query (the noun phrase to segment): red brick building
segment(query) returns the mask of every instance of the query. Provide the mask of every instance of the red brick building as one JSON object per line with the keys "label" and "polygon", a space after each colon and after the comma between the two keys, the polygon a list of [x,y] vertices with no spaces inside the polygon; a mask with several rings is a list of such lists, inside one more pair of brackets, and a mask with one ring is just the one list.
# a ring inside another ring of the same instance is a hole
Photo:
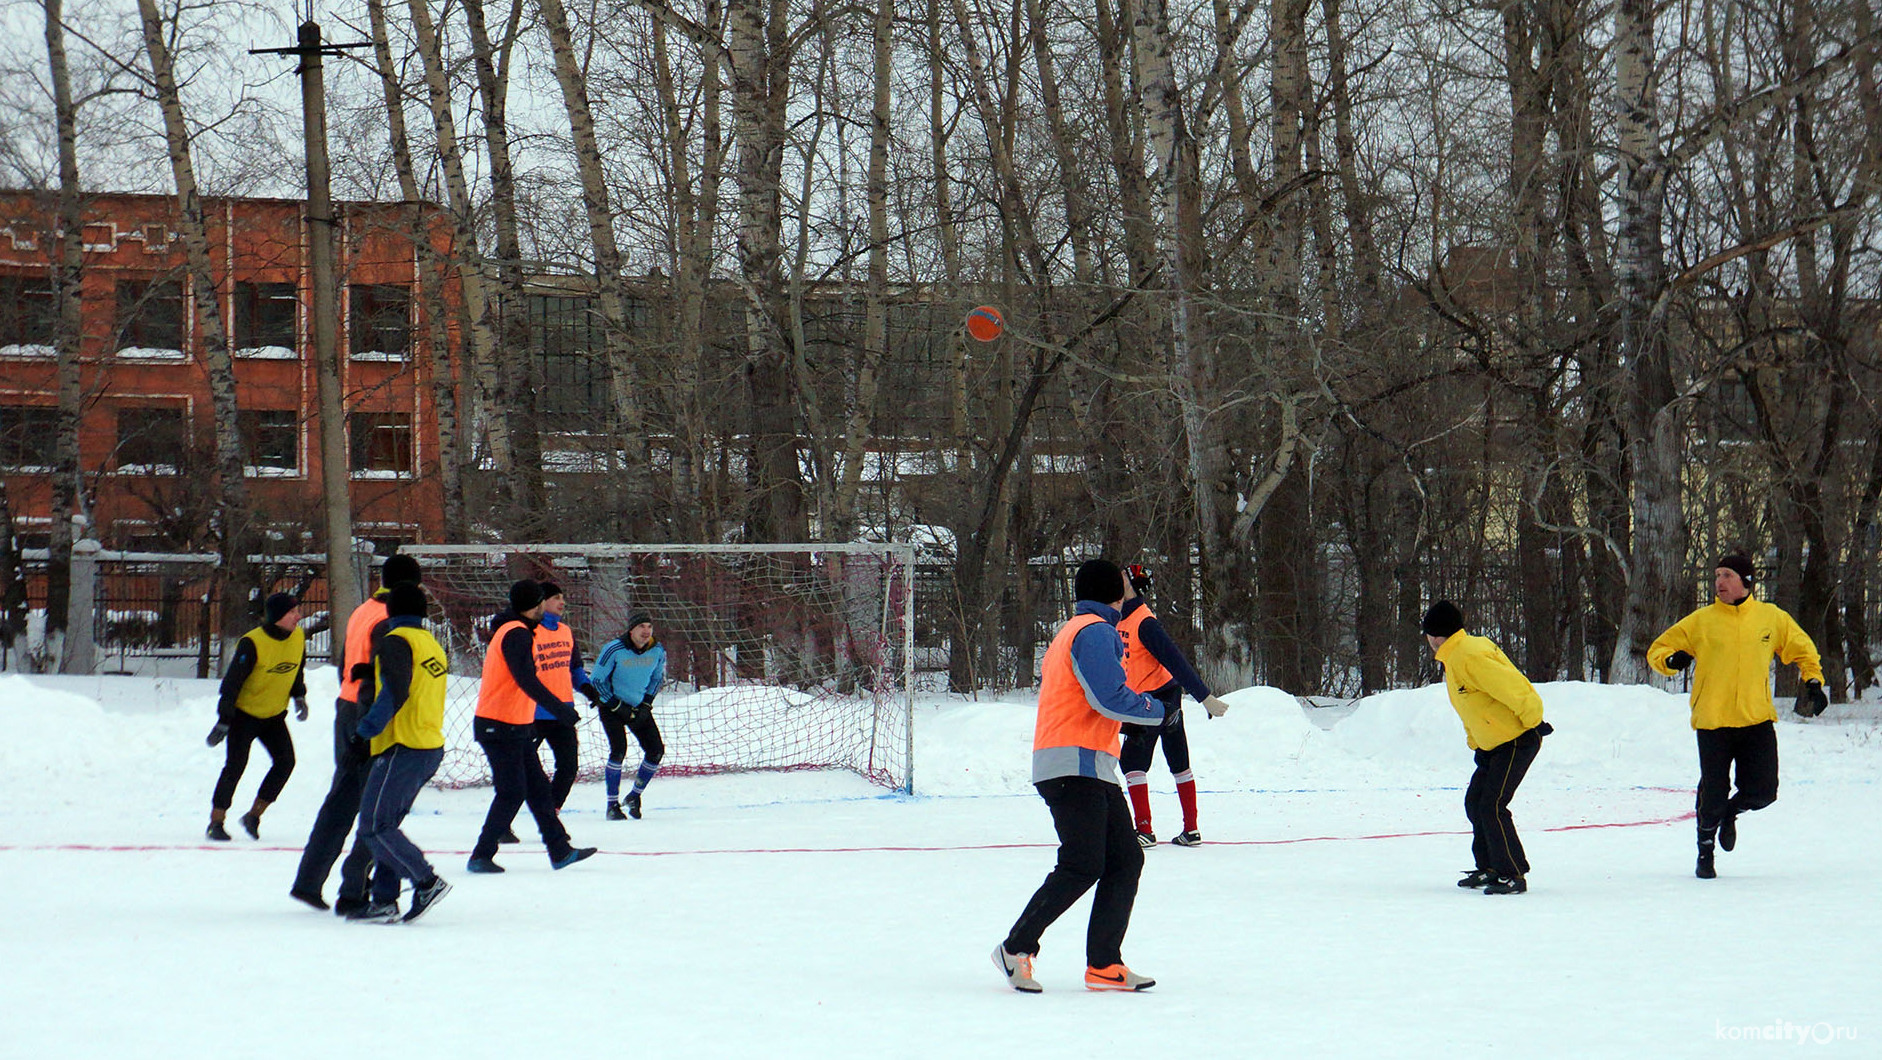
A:
{"label": "red brick building", "polygon": [[[194,321],[186,257],[171,196],[98,195],[87,200],[84,229],[81,460],[93,534],[110,547],[170,550],[198,547],[205,536],[213,468],[213,413],[202,337]],[[439,541],[442,534],[442,492],[437,470],[438,424],[431,371],[431,309],[421,295],[415,234],[422,228],[440,250],[448,246],[448,226],[429,204],[338,203],[342,380],[348,414],[352,504],[357,534],[380,543]],[[231,341],[251,503],[279,552],[324,549],[316,379],[311,347],[308,229],[300,200],[211,199],[205,201],[218,303]],[[43,545],[50,516],[50,482],[56,402],[54,273],[58,242],[51,196],[0,191],[0,467],[17,531],[26,545]],[[445,308],[446,342],[455,342],[454,310]],[[455,289],[446,288],[443,306],[455,306]]]}

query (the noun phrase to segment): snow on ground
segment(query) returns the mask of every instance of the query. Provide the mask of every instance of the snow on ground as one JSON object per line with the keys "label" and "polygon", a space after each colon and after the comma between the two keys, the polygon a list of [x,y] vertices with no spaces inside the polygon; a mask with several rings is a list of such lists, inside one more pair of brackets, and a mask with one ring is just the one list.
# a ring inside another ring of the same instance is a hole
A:
{"label": "snow on ground", "polygon": [[[603,856],[556,873],[533,841],[500,854],[508,874],[475,878],[461,871],[489,792],[427,790],[407,827],[457,889],[420,923],[390,927],[343,924],[286,898],[301,844],[329,779],[328,711],[294,727],[301,765],[256,840],[210,845],[200,838],[220,754],[201,742],[213,716],[213,681],[0,676],[0,958],[0,1057],[507,1057],[614,1049],[642,1056],[1432,1056],[1517,1053],[1532,1057],[1878,1055],[1882,1016],[1873,977],[1882,937],[1875,783],[1882,745],[1873,703],[1779,723],[1784,786],[1778,804],[1746,819],[1716,882],[1692,878],[1691,788],[1697,766],[1683,698],[1648,689],[1552,683],[1541,688],[1555,728],[1514,806],[1534,867],[1529,895],[1490,898],[1452,886],[1470,860],[1460,793],[1471,766],[1458,723],[1437,686],[1369,698],[1328,730],[1308,719],[1292,697],[1268,688],[1237,691],[1226,719],[1189,714],[1206,845],[1150,850],[1125,956],[1160,985],[1138,996],[1088,994],[1081,987],[1083,903],[1046,935],[1036,998],[1005,991],[987,956],[1052,862],[1050,818],[1027,784],[1031,703],[932,699],[917,707],[916,797],[891,796],[843,772],[656,779],[644,821],[605,822],[598,783],[578,786],[565,816],[577,842],[601,845]],[[1179,823],[1167,769],[1152,770],[1160,834]],[[246,807],[267,761],[257,748],[235,809]],[[331,671],[317,672],[313,701],[331,702]]]}

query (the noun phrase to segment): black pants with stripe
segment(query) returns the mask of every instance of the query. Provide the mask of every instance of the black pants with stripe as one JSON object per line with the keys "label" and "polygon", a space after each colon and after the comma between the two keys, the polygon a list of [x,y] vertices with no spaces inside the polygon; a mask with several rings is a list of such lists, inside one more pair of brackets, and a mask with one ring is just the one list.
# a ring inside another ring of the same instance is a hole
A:
{"label": "black pants with stripe", "polygon": [[1465,794],[1465,810],[1473,830],[1472,852],[1477,869],[1508,877],[1526,876],[1530,868],[1508,806],[1539,751],[1542,739],[1541,733],[1533,728],[1494,748],[1475,751],[1476,768]]}
{"label": "black pants with stripe", "polygon": [[[1774,802],[1778,794],[1779,772],[1777,740],[1774,723],[1769,721],[1750,726],[1696,730],[1701,772],[1696,795],[1697,827],[1702,840],[1713,837],[1724,817],[1763,808]],[[1737,792],[1731,792],[1735,765]]]}
{"label": "black pants with stripe", "polygon": [[1133,817],[1119,785],[1092,777],[1057,777],[1034,784],[1050,810],[1060,842],[1057,864],[1028,903],[1003,944],[1008,953],[1038,954],[1042,932],[1096,884],[1087,934],[1087,965],[1098,968],[1121,963],[1121,947],[1130,919],[1144,858],[1136,839]]}

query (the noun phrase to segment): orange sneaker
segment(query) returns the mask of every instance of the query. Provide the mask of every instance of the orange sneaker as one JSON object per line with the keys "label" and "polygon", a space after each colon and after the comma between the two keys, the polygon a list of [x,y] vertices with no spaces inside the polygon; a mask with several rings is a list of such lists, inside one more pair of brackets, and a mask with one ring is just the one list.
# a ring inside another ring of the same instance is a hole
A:
{"label": "orange sneaker", "polygon": [[1155,986],[1155,980],[1135,973],[1121,963],[1103,967],[1088,967],[1085,976],[1086,989],[1097,991],[1143,991]]}

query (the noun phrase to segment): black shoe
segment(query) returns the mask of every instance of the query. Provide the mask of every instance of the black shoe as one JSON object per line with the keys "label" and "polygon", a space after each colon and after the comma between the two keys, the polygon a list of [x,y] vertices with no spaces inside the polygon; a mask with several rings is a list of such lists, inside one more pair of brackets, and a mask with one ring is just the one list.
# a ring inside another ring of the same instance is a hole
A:
{"label": "black shoe", "polygon": [[1736,816],[1729,814],[1722,819],[1717,832],[1717,845],[1719,849],[1729,852],[1735,848],[1736,840]]}
{"label": "black shoe", "polygon": [[642,797],[640,792],[630,792],[624,799],[628,815],[637,820],[642,818]]}
{"label": "black shoe", "polygon": [[508,844],[513,844],[521,842],[511,827],[498,839],[499,843]]}
{"label": "black shoe", "polygon": [[401,913],[395,901],[389,903],[370,903],[364,909],[353,915],[347,916],[348,921],[363,923],[377,923],[388,924],[398,922]]}
{"label": "black shoe", "polygon": [[1203,842],[1199,830],[1185,830],[1169,841],[1174,845],[1186,847],[1198,846]]}
{"label": "black shoe", "polygon": [[1496,878],[1495,874],[1483,869],[1475,869],[1464,875],[1457,883],[1459,888],[1473,889],[1482,888]]}
{"label": "black shoe", "polygon": [[1138,830],[1136,833],[1136,839],[1140,848],[1148,849],[1153,847],[1158,843],[1154,833],[1148,830]]}
{"label": "black shoe", "polygon": [[629,819],[620,806],[617,802],[610,802],[607,807],[606,814],[606,819],[610,821],[616,821]]}
{"label": "black shoe", "polygon": [[333,905],[333,911],[336,916],[346,919],[355,919],[364,912],[370,904],[369,900],[364,898],[342,896],[337,897]]}
{"label": "black shoe", "polygon": [[290,896],[318,911],[325,911],[330,907],[318,891],[307,891],[296,888],[290,890]]}
{"label": "black shoe", "polygon": [[1482,893],[1487,895],[1518,894],[1526,893],[1527,888],[1525,879],[1520,876],[1508,877],[1494,875],[1484,884]]}
{"label": "black shoe", "polygon": [[497,874],[506,871],[503,867],[494,862],[493,858],[482,858],[472,857],[467,863],[466,871],[473,874]]}
{"label": "black shoe", "polygon": [[552,867],[557,870],[565,868],[595,855],[598,851],[597,847],[573,848],[566,854],[552,863]]}
{"label": "black shoe", "polygon": [[1698,858],[1695,873],[1698,878],[1705,879],[1714,879],[1717,875],[1714,865],[1714,851],[1712,843],[1702,843],[1699,848]]}
{"label": "black shoe", "polygon": [[252,839],[259,839],[259,831],[260,815],[252,811],[239,818],[242,826]]}
{"label": "black shoe", "polygon": [[452,890],[451,886],[440,878],[434,876],[428,884],[415,885],[409,910],[404,914],[403,921],[408,922],[415,921]]}
{"label": "black shoe", "polygon": [[230,841],[231,837],[221,821],[212,820],[207,827],[205,833],[206,838],[213,841],[226,842]]}

